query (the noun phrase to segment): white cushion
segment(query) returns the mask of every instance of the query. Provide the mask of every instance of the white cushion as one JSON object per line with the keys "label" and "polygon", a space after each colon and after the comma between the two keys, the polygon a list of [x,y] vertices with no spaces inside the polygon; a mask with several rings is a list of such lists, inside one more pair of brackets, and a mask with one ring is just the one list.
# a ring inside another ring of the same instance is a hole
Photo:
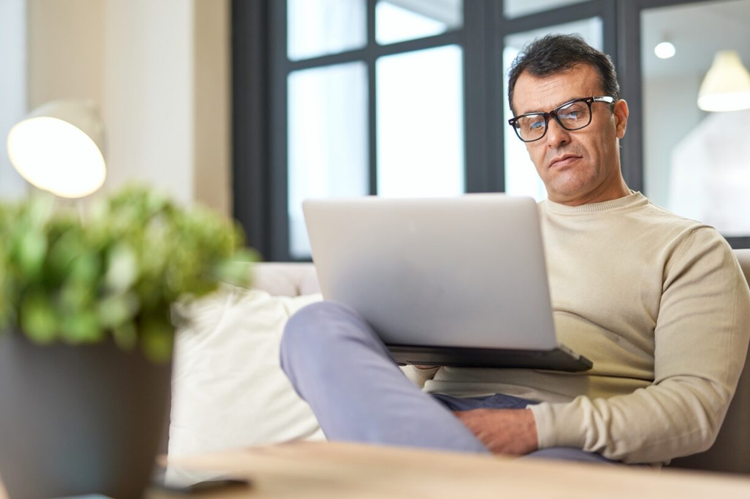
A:
{"label": "white cushion", "polygon": [[323,439],[323,435],[308,405],[297,396],[280,367],[279,358],[279,343],[287,318],[301,307],[322,299],[319,294],[294,297],[272,296],[264,291],[225,286],[219,291],[190,305],[189,313],[193,321],[191,328],[178,332],[175,351],[171,419],[168,451],[170,455],[192,454],[255,445],[267,444],[296,439]]}

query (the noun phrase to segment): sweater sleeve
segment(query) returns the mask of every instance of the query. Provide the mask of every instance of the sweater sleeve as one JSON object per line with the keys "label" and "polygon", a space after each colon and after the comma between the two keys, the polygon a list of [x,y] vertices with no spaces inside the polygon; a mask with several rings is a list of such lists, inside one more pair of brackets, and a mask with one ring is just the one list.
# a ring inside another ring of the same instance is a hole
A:
{"label": "sweater sleeve", "polygon": [[535,416],[540,448],[560,446],[575,447],[629,463],[660,462],[706,450],[713,444],[734,393],[746,356],[750,326],[750,292],[734,255],[726,242],[712,228],[702,227],[694,230],[677,249],[665,268],[663,289],[655,331],[654,384],[629,394],[605,399],[591,399],[581,395],[569,403],[543,403],[530,407]]}

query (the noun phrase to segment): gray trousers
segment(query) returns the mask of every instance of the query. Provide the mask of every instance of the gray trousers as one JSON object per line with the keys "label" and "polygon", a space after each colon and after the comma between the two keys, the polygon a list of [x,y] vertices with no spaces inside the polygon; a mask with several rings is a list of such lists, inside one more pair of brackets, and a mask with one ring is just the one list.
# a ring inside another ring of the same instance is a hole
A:
{"label": "gray trousers", "polygon": [[[500,394],[478,398],[461,398],[425,393],[405,377],[383,343],[368,324],[351,307],[335,302],[320,302],[305,307],[292,316],[286,326],[281,344],[281,365],[296,391],[311,407],[328,440],[370,443],[474,453],[489,453],[488,449],[450,412],[455,410],[521,408],[535,402]],[[527,456],[605,463],[614,463],[600,455],[572,448],[541,449]]]}

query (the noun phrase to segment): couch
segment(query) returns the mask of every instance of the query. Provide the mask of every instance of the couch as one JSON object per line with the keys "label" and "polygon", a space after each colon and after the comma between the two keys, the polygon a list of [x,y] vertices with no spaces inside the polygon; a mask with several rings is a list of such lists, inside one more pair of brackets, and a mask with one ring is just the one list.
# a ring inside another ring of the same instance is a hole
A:
{"label": "couch", "polygon": [[[272,307],[283,316],[274,320],[263,319],[261,325],[273,322],[271,337],[266,343],[268,365],[261,369],[265,374],[250,373],[250,381],[236,381],[240,386],[239,394],[253,393],[252,384],[258,384],[258,377],[273,383],[279,387],[263,399],[260,394],[247,403],[257,402],[259,397],[266,402],[236,407],[231,417],[227,411],[215,415],[213,421],[198,421],[213,432],[215,426],[222,426],[223,433],[210,435],[209,439],[216,440],[216,449],[236,443],[226,432],[243,432],[247,425],[265,425],[268,420],[284,419],[293,415],[289,420],[296,428],[291,432],[268,429],[236,440],[237,445],[249,445],[279,441],[291,438],[323,438],[320,432],[314,432],[314,418],[301,401],[291,401],[290,389],[277,366],[270,362],[277,362],[277,349],[276,342],[283,328],[284,312],[288,315],[305,304],[320,298],[318,281],[313,263],[260,263],[253,267],[253,286],[258,292],[238,296],[236,291],[220,293],[221,298],[211,306],[216,312],[207,322],[231,322],[229,310],[235,306],[241,316],[249,316]],[[700,454],[674,460],[671,465],[675,467],[750,474],[750,369],[744,369],[736,394],[713,448]],[[180,361],[178,344],[178,361],[176,367],[175,393],[178,404],[173,404],[171,438],[175,436],[185,440],[183,433],[192,424],[198,433],[203,429],[188,418],[195,418],[196,398],[203,405],[224,405],[219,402],[201,399],[211,392],[207,385],[226,382],[227,374],[217,375],[215,379],[201,379],[196,382],[180,381],[180,372],[189,377],[195,369],[195,362],[181,368],[188,361]],[[192,340],[198,349],[192,356],[202,359],[204,364],[221,362],[226,372],[233,372],[224,365],[232,363],[210,358],[210,348],[205,345],[220,333],[213,330]],[[178,445],[170,439],[170,453],[196,452],[215,449],[205,446]],[[735,250],[747,280],[750,281],[750,250]],[[280,397],[287,398],[285,409],[280,408],[273,413],[266,411],[268,404]],[[226,335],[231,338],[242,325],[226,325]],[[234,355],[238,347],[227,347]],[[180,387],[181,382],[189,388]],[[257,328],[256,324],[247,327]],[[233,424],[231,418],[237,418]]]}

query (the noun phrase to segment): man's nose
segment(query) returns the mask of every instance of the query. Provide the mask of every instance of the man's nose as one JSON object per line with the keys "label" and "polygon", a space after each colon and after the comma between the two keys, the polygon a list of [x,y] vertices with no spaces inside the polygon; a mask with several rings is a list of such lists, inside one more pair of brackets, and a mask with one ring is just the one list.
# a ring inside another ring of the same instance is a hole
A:
{"label": "man's nose", "polygon": [[550,118],[548,122],[547,139],[548,147],[558,147],[566,144],[570,142],[570,132],[561,126],[554,118]]}

